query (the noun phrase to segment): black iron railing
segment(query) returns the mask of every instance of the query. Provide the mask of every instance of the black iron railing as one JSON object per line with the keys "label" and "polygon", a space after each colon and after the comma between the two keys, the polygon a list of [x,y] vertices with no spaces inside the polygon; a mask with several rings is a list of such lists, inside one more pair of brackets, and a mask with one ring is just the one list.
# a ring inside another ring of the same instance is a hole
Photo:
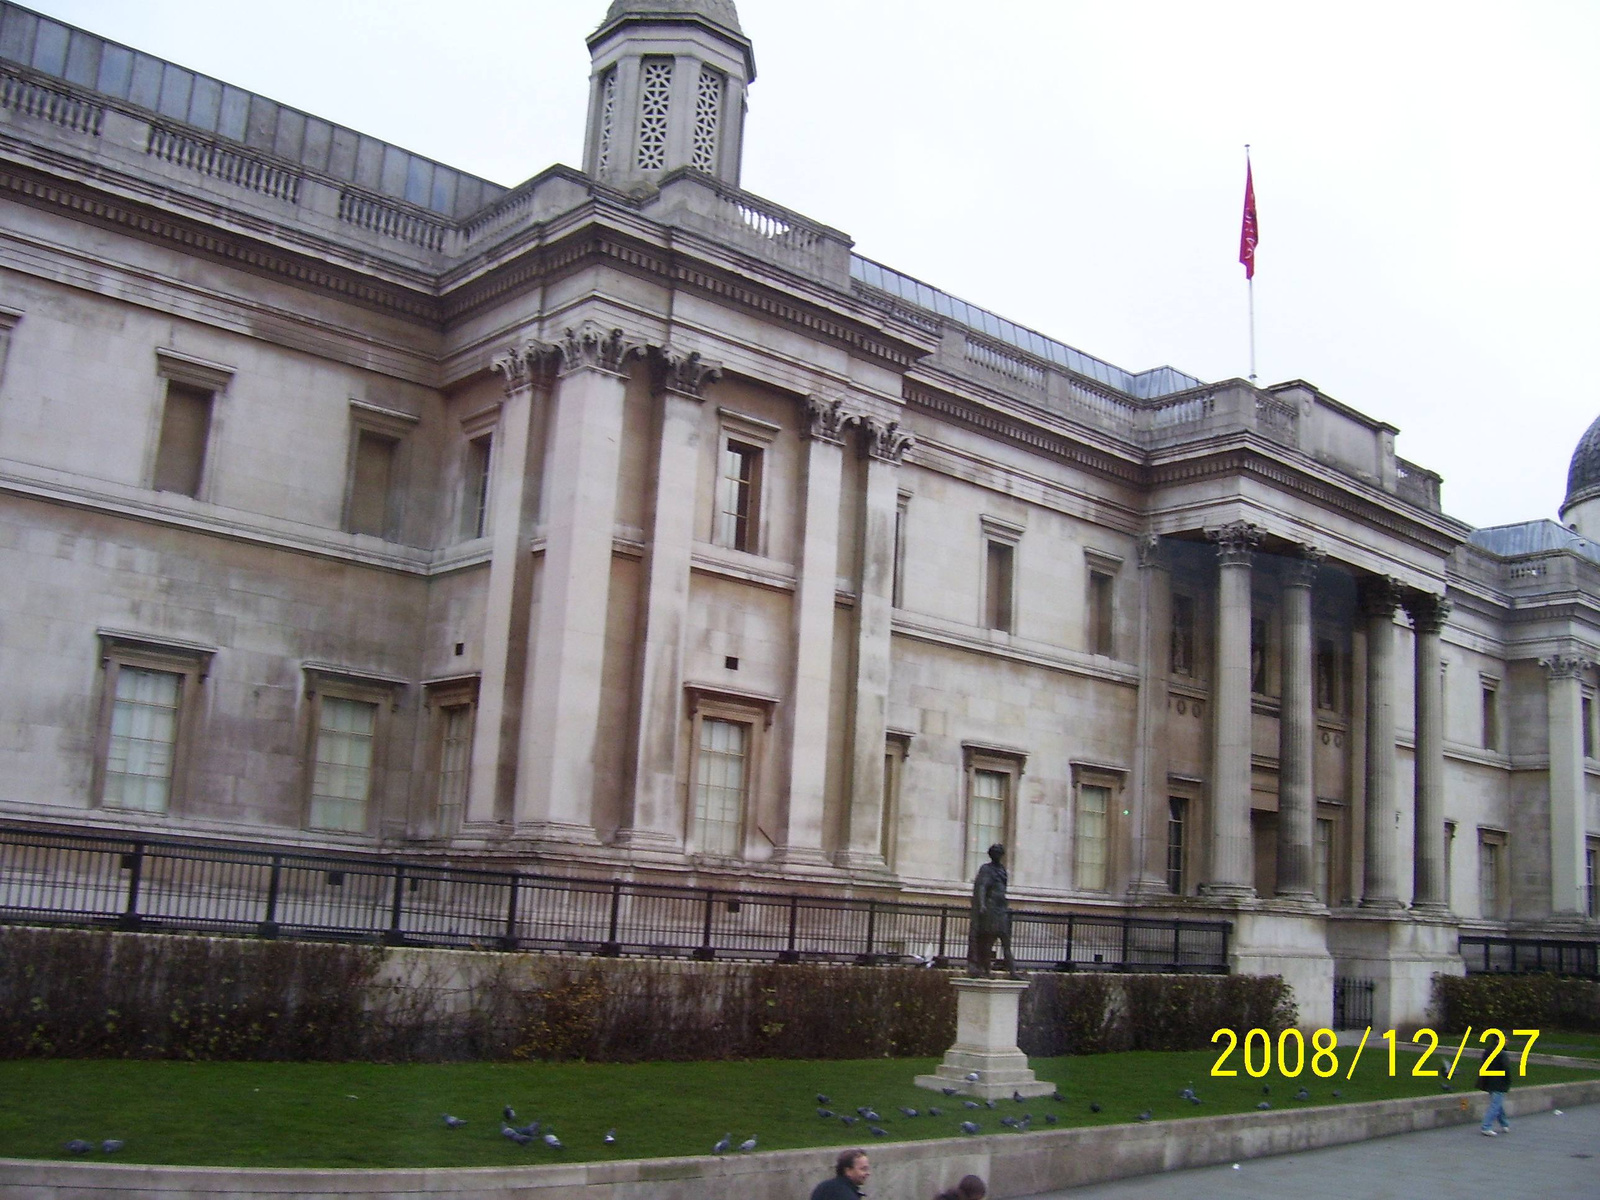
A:
{"label": "black iron railing", "polygon": [[1500,937],[1473,935],[1459,938],[1459,948],[1468,973],[1545,973],[1600,978],[1600,942],[1592,941]]}
{"label": "black iron railing", "polygon": [[[0,922],[355,941],[400,945],[799,962],[938,963],[965,958],[968,933],[967,906],[592,879],[463,868],[366,856],[199,845],[177,841],[0,829]],[[1225,922],[1013,911],[1013,944],[1018,965],[1033,969],[1226,973],[1230,924]]]}
{"label": "black iron railing", "polygon": [[1372,1025],[1374,1012],[1375,981],[1352,977],[1335,977],[1333,988],[1333,1029],[1338,1030],[1361,1029]]}

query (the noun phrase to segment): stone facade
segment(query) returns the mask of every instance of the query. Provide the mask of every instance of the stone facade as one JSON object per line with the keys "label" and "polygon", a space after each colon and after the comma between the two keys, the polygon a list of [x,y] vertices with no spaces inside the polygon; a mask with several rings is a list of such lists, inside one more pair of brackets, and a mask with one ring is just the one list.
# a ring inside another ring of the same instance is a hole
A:
{"label": "stone facade", "polygon": [[744,108],[755,60],[727,0],[617,0],[596,33],[585,173],[556,165],[511,190],[0,2],[0,568],[12,582],[0,604],[0,815],[33,824],[370,851],[668,879],[929,897],[960,896],[989,841],[1009,844],[1017,904],[1231,918],[1235,968],[1286,973],[1308,1024],[1327,1023],[1335,973],[1376,979],[1379,1021],[1420,1020],[1432,971],[1462,969],[1457,933],[1594,934],[1600,815],[1594,703],[1600,551],[1553,521],[1476,532],[1440,510],[1439,477],[1394,455],[1395,430],[1296,380],[1269,387],[1115,368],[854,254],[848,236],[738,189]]}

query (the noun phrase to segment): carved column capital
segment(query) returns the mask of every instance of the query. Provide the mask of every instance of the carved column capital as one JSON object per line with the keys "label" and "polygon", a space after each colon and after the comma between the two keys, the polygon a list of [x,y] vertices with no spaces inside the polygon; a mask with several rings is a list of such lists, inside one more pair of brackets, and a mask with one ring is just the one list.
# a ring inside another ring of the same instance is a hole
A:
{"label": "carved column capital", "polygon": [[621,375],[628,360],[644,352],[645,344],[619,328],[607,330],[594,321],[584,321],[579,326],[566,328],[559,348],[562,360],[560,373],[565,376],[583,368]]}
{"label": "carved column capital", "polygon": [[559,352],[557,346],[532,338],[523,338],[494,357],[491,362],[491,370],[503,374],[506,394],[510,395],[525,388],[548,383],[552,365]]}
{"label": "carved column capital", "polygon": [[1402,602],[1411,620],[1416,633],[1437,634],[1441,632],[1452,609],[1451,602],[1442,596],[1420,591],[1410,590],[1403,595]]}
{"label": "carved column capital", "polygon": [[1216,544],[1220,565],[1250,565],[1253,550],[1260,545],[1264,537],[1264,531],[1252,522],[1234,521],[1206,531],[1206,537]]}
{"label": "carved column capital", "polygon": [[1327,560],[1327,551],[1312,545],[1302,544],[1296,547],[1294,552],[1288,557],[1284,580],[1285,586],[1298,587],[1311,587],[1322,565]]}
{"label": "carved column capital", "polygon": [[809,394],[803,399],[804,413],[804,423],[802,427],[802,437],[842,446],[846,430],[849,425],[859,420],[857,416],[848,412],[840,399],[829,400]]}
{"label": "carved column capital", "polygon": [[1138,565],[1141,569],[1150,568],[1166,569],[1168,565],[1161,536],[1151,531],[1146,531],[1137,536],[1136,549]]}
{"label": "carved column capital", "polygon": [[670,344],[653,349],[652,361],[655,387],[658,392],[667,392],[697,401],[702,400],[706,385],[719,379],[723,373],[722,364],[705,358],[697,351],[689,351]]}
{"label": "carved column capital", "polygon": [[1361,612],[1368,617],[1393,617],[1400,601],[1401,590],[1397,581],[1387,576],[1372,576],[1362,580],[1359,586],[1359,599]]}
{"label": "carved column capital", "polygon": [[1593,665],[1593,659],[1575,653],[1559,652],[1541,660],[1539,665],[1546,670],[1551,680],[1579,678]]}
{"label": "carved column capital", "polygon": [[867,434],[867,452],[874,458],[896,465],[902,463],[905,452],[914,444],[914,437],[900,429],[899,421],[885,422],[875,418],[866,418],[863,423]]}

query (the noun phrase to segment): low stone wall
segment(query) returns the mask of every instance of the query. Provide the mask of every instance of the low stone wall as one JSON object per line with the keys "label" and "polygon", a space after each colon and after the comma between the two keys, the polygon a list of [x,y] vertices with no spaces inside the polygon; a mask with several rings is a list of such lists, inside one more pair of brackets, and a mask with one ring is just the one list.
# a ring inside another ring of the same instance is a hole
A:
{"label": "low stone wall", "polygon": [[[829,1174],[837,1146],[719,1158],[704,1157],[498,1169],[325,1171],[193,1168],[0,1160],[0,1195],[37,1200],[278,1200],[285,1198],[389,1200],[790,1200],[805,1200],[814,1184]],[[932,1196],[968,1172],[984,1176],[995,1200],[1128,1177],[1294,1152],[1481,1120],[1482,1098],[1474,1093],[1150,1123],[869,1146],[874,1166],[872,1194],[897,1200]],[[1513,1116],[1600,1102],[1600,1079],[1513,1090],[1506,1109]]]}

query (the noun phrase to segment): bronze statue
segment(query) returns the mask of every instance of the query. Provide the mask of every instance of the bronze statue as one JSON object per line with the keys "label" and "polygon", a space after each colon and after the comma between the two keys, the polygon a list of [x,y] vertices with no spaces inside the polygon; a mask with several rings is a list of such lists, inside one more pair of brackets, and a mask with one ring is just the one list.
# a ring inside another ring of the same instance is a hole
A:
{"label": "bronze statue", "polygon": [[989,862],[980,867],[975,877],[971,910],[968,974],[974,977],[989,977],[991,972],[993,942],[999,938],[1006,970],[1010,978],[1020,978],[1015,966],[1011,943],[1010,917],[1006,893],[1008,874],[1003,862],[1006,847],[997,843],[988,848]]}

